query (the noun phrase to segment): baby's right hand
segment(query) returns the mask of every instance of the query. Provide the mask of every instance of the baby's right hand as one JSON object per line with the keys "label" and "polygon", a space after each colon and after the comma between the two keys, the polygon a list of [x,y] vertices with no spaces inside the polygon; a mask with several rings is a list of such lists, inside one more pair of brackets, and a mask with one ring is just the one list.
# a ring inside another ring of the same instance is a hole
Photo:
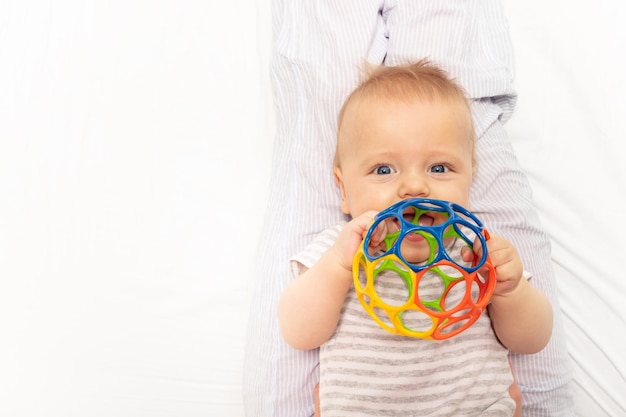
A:
{"label": "baby's right hand", "polygon": [[[336,254],[338,263],[347,270],[352,272],[353,259],[368,231],[373,222],[374,218],[377,213],[376,211],[368,211],[353,219],[345,225],[338,238],[331,250]],[[386,223],[382,221],[370,237],[370,246],[374,248],[380,245],[387,233]]]}

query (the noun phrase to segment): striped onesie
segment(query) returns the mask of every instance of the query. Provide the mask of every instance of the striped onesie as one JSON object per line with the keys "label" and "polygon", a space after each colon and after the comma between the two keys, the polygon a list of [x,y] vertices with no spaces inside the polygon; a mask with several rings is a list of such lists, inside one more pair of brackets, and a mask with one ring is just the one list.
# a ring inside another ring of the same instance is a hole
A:
{"label": "striped onesie", "polygon": [[[353,288],[345,299],[340,319],[335,333],[320,349],[320,400],[322,417],[379,416],[512,416],[516,405],[507,392],[513,380],[508,362],[507,351],[496,338],[486,311],[469,329],[449,339],[437,341],[394,335],[381,328],[363,309]],[[310,268],[336,240],[344,224],[338,224],[317,236],[306,249],[291,260],[293,274],[298,275],[302,266]],[[406,289],[395,280],[384,276],[384,272],[377,277],[377,294],[391,304],[399,305],[406,300]],[[420,284],[421,296],[425,298],[437,296],[437,284],[431,280]],[[449,248],[451,254],[460,253],[455,248]],[[462,264],[459,256],[454,261]]]}

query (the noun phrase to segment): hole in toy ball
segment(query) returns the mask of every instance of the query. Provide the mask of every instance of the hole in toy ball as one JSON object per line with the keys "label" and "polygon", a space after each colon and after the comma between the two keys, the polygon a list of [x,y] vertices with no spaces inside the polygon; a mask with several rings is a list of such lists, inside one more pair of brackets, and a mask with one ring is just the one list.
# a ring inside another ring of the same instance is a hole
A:
{"label": "hole in toy ball", "polygon": [[465,308],[467,309],[462,309],[454,313],[450,316],[456,320],[457,319],[467,319],[469,320],[472,316],[472,309],[470,308]]}
{"label": "hole in toy ball", "polygon": [[428,231],[422,230],[416,230],[401,236],[400,249],[401,256],[411,265],[420,266],[431,264],[438,256],[439,252],[439,245],[434,235]]}
{"label": "hole in toy ball", "polygon": [[360,264],[359,262],[358,275],[358,283],[361,287],[358,289],[362,291],[366,289],[367,285],[367,277],[366,272],[364,266],[364,261],[362,258]]}
{"label": "hole in toy ball", "polygon": [[[403,221],[402,223],[406,226],[407,224],[416,226],[427,227],[435,226],[444,223],[448,218],[447,213],[437,210],[429,205],[428,207],[424,207],[418,208],[414,206],[410,206],[404,207],[401,214]],[[395,220],[398,222],[398,230],[401,226],[399,220]],[[431,208],[434,210],[429,210]]]}
{"label": "hole in toy ball", "polygon": [[460,279],[451,283],[443,301],[443,305],[446,311],[457,309],[457,308],[466,302],[466,298],[472,296],[467,292],[472,290],[468,288],[465,279]]}
{"label": "hole in toy ball", "polygon": [[419,299],[422,303],[429,303],[435,301],[440,300],[444,293],[446,285],[441,275],[435,270],[430,269],[424,272],[419,279],[417,292]]}
{"label": "hole in toy ball", "polygon": [[364,248],[364,252],[371,258],[373,258],[386,255],[392,249],[398,238],[400,225],[400,219],[394,216],[389,216],[372,225],[368,233],[369,236],[366,242],[367,244]]}
{"label": "hole in toy ball", "polygon": [[374,266],[374,272],[377,273],[381,272],[385,270],[391,270],[396,271],[400,273],[404,272],[408,272],[409,269],[400,261],[395,261],[399,258],[393,257],[389,257],[387,258],[382,258],[377,260],[373,262]]}
{"label": "hole in toy ball", "polygon": [[[474,281],[477,286],[477,287],[481,287],[486,286],[488,282],[492,277],[490,276],[492,271],[486,268],[484,268],[479,271],[480,273],[477,272],[475,278],[474,276]],[[495,277],[492,278],[495,279]]]}
{"label": "hole in toy ball", "polygon": [[[476,231],[462,223],[454,222],[446,229],[444,236],[445,256],[466,270],[471,269],[482,259],[482,250],[477,254],[474,249],[475,245],[477,249],[482,247],[483,243],[482,235],[479,237]],[[465,255],[466,261],[462,256]]]}
{"label": "hole in toy ball", "polygon": [[402,218],[407,222],[413,224],[418,224],[418,220],[419,220],[418,214],[419,210],[414,206],[408,206],[402,209]]}
{"label": "hole in toy ball", "polygon": [[368,305],[371,303],[371,299],[369,295],[367,294],[363,294],[362,297],[364,303]]}
{"label": "hole in toy ball", "polygon": [[400,306],[404,304],[411,298],[412,288],[413,284],[410,275],[408,271],[396,262],[389,261],[385,268],[381,268],[374,278],[374,289],[379,298],[388,305],[393,306]]}
{"label": "hole in toy ball", "polygon": [[374,308],[373,310],[373,314],[381,321],[386,325],[391,328],[393,328],[394,327],[386,311],[380,308]]}
{"label": "hole in toy ball", "polygon": [[476,273],[473,280],[472,279],[471,288],[471,297],[472,301],[476,304],[480,302],[481,300],[481,293],[479,285],[477,281],[476,280],[478,276],[479,278],[479,274]]}
{"label": "hole in toy ball", "polygon": [[427,314],[421,311],[417,310],[405,310],[402,314],[401,318],[404,326],[409,330],[419,332],[425,332],[433,327],[433,319]]}
{"label": "hole in toy ball", "polygon": [[463,267],[454,264],[450,264],[441,262],[434,265],[434,267],[441,276],[445,278],[447,282],[453,281],[463,277],[464,273]]}
{"label": "hole in toy ball", "polygon": [[477,229],[480,229],[481,227],[479,223],[476,218],[469,214],[469,211],[468,214],[467,214],[458,209],[454,209],[454,216],[456,217],[465,223]]}
{"label": "hole in toy ball", "polygon": [[474,321],[471,316],[467,315],[451,318],[441,325],[438,330],[439,334],[444,336],[452,333],[459,332],[465,329],[471,325]]}

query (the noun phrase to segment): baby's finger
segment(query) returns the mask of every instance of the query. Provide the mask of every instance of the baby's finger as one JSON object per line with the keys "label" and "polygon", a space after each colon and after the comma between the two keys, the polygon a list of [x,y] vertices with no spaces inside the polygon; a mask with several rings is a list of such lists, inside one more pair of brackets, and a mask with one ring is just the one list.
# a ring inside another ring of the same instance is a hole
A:
{"label": "baby's finger", "polygon": [[388,233],[388,227],[385,221],[379,222],[370,235],[370,245],[375,247],[381,246],[384,242],[384,240]]}
{"label": "baby's finger", "polygon": [[479,259],[481,257],[483,252],[482,243],[481,238],[480,240],[477,236],[474,240],[473,247],[473,251]]}
{"label": "baby's finger", "polygon": [[[485,282],[486,282],[491,279],[497,280],[496,274],[494,269],[491,269],[485,266],[484,265],[478,272]],[[493,276],[490,275],[493,274]]]}
{"label": "baby's finger", "polygon": [[468,246],[465,246],[461,248],[461,256],[463,261],[466,262],[471,262],[475,259],[475,255],[472,249]]}

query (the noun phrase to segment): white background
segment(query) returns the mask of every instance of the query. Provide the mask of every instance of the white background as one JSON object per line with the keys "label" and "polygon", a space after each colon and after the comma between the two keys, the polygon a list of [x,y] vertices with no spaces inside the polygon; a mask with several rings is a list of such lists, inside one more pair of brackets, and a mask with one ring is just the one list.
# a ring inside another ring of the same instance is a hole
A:
{"label": "white background", "polygon": [[265,204],[272,139],[268,133],[270,20],[269,2],[145,1],[64,1],[0,1],[0,416],[242,416],[241,379],[244,338],[250,287],[254,281],[254,260]]}
{"label": "white background", "polygon": [[[248,302],[255,279],[255,262],[270,175],[273,122],[268,69],[271,50],[270,0],[229,2],[199,1],[6,1],[0,1],[0,416],[243,416],[241,381]],[[551,235],[575,373],[578,407],[582,416],[625,415],[626,402],[626,284],[622,269],[626,184],[625,123],[624,7],[613,1],[506,1],[517,56],[519,107],[508,127],[522,163],[532,181],[542,220]]]}

